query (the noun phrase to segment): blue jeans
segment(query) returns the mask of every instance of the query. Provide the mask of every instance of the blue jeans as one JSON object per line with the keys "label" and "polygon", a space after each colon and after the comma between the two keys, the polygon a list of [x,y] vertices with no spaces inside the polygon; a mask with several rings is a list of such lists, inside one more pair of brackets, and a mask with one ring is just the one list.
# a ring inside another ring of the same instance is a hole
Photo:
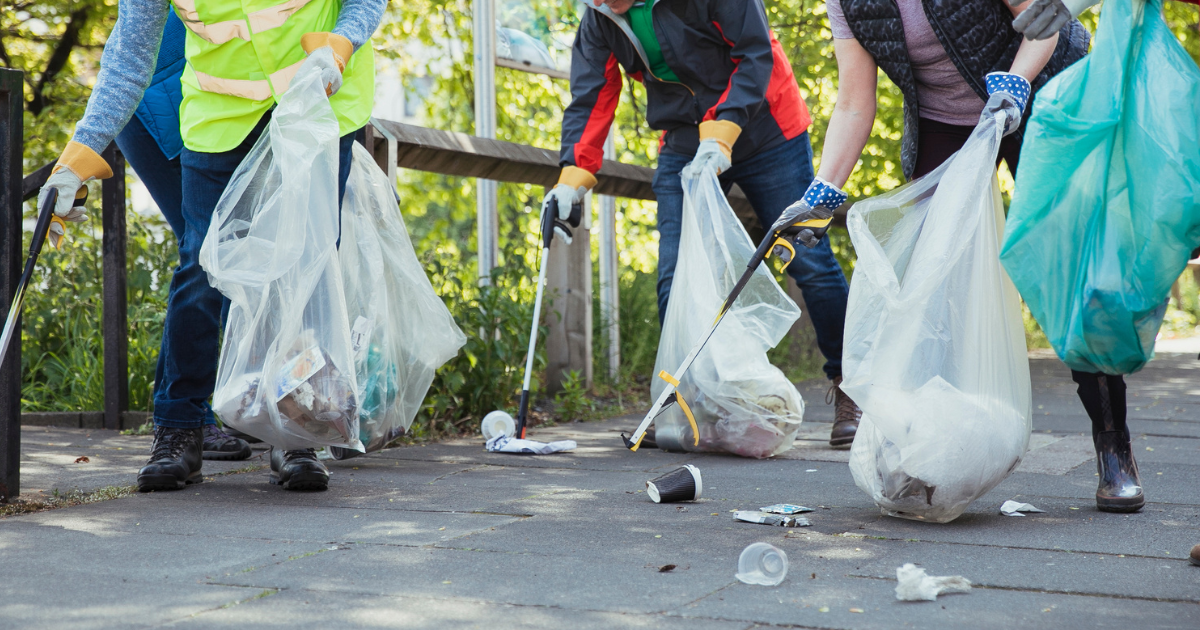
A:
{"label": "blue jeans", "polygon": [[[168,159],[156,141],[139,118],[135,114],[114,141],[147,189],[178,241],[185,229],[182,208],[182,171],[179,157]],[[154,383],[158,385],[163,382],[164,366],[164,354],[159,352]],[[206,400],[204,424],[215,424],[215,418]],[[226,314],[224,308],[221,316],[223,322]]]}
{"label": "blue jeans", "polygon": [[[727,193],[735,182],[744,192],[762,225],[769,228],[786,207],[802,197],[813,178],[812,151],[808,134],[804,133],[778,146],[735,164],[718,178]],[[817,248],[798,247],[795,258],[786,270],[802,291],[808,312],[815,328],[818,346],[826,360],[824,371],[830,379],[840,377],[844,326],[848,295],[848,285],[827,241],[823,239]],[[683,193],[680,172],[692,160],[692,156],[670,153],[661,154],[652,184],[658,203],[657,219],[660,238],[658,265],[658,301],[660,326],[664,320],[679,250],[683,202]]]}
{"label": "blue jeans", "polygon": [[[225,297],[209,284],[207,274],[198,264],[199,252],[220,197],[236,169],[265,129],[270,118],[269,112],[236,149],[220,153],[202,153],[184,149],[180,156],[182,192],[181,212],[184,226],[182,236],[178,232],[180,261],[171,284],[159,361],[159,374],[154,397],[154,417],[156,425],[177,428],[199,428],[212,414],[209,401],[214,391],[220,347],[220,331]],[[340,139],[339,205],[349,173],[350,155],[354,136],[352,132]]]}

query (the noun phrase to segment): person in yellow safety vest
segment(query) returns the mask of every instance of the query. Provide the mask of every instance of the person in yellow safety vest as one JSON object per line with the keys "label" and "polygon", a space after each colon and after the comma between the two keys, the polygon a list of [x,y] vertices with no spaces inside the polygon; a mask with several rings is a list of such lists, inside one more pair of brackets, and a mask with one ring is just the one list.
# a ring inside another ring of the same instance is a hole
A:
{"label": "person in yellow safety vest", "polygon": [[[216,381],[220,329],[227,304],[197,261],[215,207],[232,174],[267,126],[274,105],[304,65],[320,70],[341,128],[339,194],[345,190],[354,133],[368,122],[374,101],[374,68],[370,38],[380,22],[387,0],[172,0],[121,0],[118,20],[103,50],[100,73],[84,114],[39,197],[39,206],[52,189],[59,191],[50,241],[57,246],[65,236],[66,223],[86,220],[87,216],[70,205],[85,182],[112,176],[112,171],[99,154],[129,121],[151,80],[163,29],[169,10],[174,10],[186,28],[185,56],[187,63],[182,78],[181,131],[184,147],[181,156],[184,232],[179,237],[180,264],[171,283],[161,348],[163,370],[154,392],[155,437],[149,461],[138,473],[139,491],[178,489],[201,481],[202,428]],[[291,490],[325,490],[330,474],[311,449],[282,451],[271,449],[271,482]]]}

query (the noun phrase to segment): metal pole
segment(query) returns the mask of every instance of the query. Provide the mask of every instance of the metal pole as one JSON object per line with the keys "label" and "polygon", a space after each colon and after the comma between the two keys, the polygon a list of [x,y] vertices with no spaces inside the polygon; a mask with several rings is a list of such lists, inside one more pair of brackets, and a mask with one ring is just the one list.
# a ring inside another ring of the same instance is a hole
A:
{"label": "metal pole", "polygon": [[[612,379],[618,378],[620,365],[619,302],[619,264],[616,234],[616,197],[607,195],[598,195],[600,234],[599,252],[600,310],[602,333],[606,349],[607,367],[608,376]],[[615,124],[610,131],[604,147],[604,156],[607,160],[616,158],[613,143]]]}
{"label": "metal pole", "polygon": [[[473,0],[473,11],[475,135],[482,138],[494,139],[496,132],[495,60],[495,30],[496,26],[494,0]],[[477,179],[477,241],[478,271],[481,285],[489,282],[491,270],[497,266],[499,256],[498,233],[498,196],[497,181]]]}
{"label": "metal pole", "polygon": [[126,213],[125,158],[113,142],[104,151],[103,156],[113,170],[113,176],[102,183],[102,210],[103,332],[105,410],[103,426],[107,429],[122,429],[122,417],[128,409],[129,392],[128,383],[128,333],[126,277]]}
{"label": "metal pole", "polygon": [[[4,219],[0,222],[0,289],[7,313],[15,295],[21,271],[23,155],[23,71],[0,68],[0,210]],[[6,361],[0,368],[0,503],[6,502],[19,495],[21,351],[19,339],[8,352]],[[20,319],[16,328],[20,331]]]}

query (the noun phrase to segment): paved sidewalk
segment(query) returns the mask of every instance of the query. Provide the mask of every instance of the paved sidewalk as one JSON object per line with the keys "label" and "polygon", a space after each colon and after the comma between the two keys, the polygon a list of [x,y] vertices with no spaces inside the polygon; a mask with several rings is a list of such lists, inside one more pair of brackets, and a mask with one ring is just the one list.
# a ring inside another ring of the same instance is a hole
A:
{"label": "paved sidewalk", "polygon": [[[0,520],[0,628],[183,627],[619,628],[742,629],[765,627],[856,628],[1200,628],[1200,567],[1189,566],[1185,554],[1200,538],[1200,366],[1193,354],[1161,357],[1130,380],[1131,426],[1150,504],[1139,515],[1104,514],[1092,506],[1096,480],[1087,423],[1066,370],[1053,358],[1034,359],[1035,447],[1019,470],[952,524],[934,525],[884,517],[850,479],[845,453],[824,448],[833,410],[824,405],[824,383],[804,383],[808,425],[795,450],[771,461],[623,449],[617,433],[634,425],[632,417],[539,430],[532,438],[578,440],[574,453],[532,458],[487,454],[478,439],[403,448],[331,465],[335,473],[328,493],[288,493],[269,485],[260,461],[205,465],[207,472],[231,471],[181,492],[141,495]],[[23,487],[30,492],[132,484],[150,438],[29,427],[24,433]],[[894,601],[895,568],[906,562],[919,563],[933,575],[964,575],[980,588],[925,604]],[[768,541],[788,552],[791,571],[782,586],[749,587],[733,579],[740,549],[755,541]],[[644,481],[687,461],[704,471],[704,499],[691,504],[655,505],[643,493]],[[810,528],[788,530],[732,521],[730,510],[755,508],[780,501],[815,507]],[[1001,516],[997,506],[1010,497],[1047,510],[1021,519]]]}

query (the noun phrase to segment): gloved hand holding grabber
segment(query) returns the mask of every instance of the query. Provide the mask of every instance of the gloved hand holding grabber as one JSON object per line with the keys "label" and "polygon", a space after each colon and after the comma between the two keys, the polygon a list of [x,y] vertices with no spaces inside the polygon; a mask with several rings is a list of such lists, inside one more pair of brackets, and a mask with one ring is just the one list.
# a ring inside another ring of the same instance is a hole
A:
{"label": "gloved hand holding grabber", "polygon": [[816,247],[825,235],[832,220],[836,209],[846,202],[848,197],[846,193],[829,182],[816,176],[810,184],[802,199],[786,208],[772,227],[768,240],[772,240],[772,252],[788,263],[795,257],[795,244],[801,244],[809,248]]}

